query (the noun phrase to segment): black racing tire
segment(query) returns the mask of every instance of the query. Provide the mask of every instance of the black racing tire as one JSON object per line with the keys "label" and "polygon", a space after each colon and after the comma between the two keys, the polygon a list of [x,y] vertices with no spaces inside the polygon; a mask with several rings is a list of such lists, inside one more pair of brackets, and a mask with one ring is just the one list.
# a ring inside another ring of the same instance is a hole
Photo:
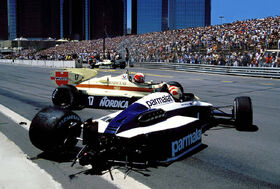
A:
{"label": "black racing tire", "polygon": [[110,66],[112,66],[112,69],[116,69],[117,67],[118,66],[114,63]]}
{"label": "black racing tire", "polygon": [[75,86],[69,85],[62,85],[54,90],[52,94],[52,101],[54,105],[62,108],[69,109],[80,109],[83,107],[80,107],[78,95],[79,94],[77,89]]}
{"label": "black racing tire", "polygon": [[170,81],[166,83],[169,85],[175,86],[179,88],[180,88],[181,92],[184,93],[184,90],[182,86],[179,82],[175,81]]}
{"label": "black racing tire", "polygon": [[243,96],[235,98],[233,106],[233,118],[235,122],[235,126],[237,130],[245,130],[252,126],[253,120],[253,114],[251,98],[246,96]]}
{"label": "black racing tire", "polygon": [[72,149],[75,147],[78,141],[76,137],[79,137],[81,133],[81,121],[80,117],[76,114],[69,110],[64,109],[55,107],[47,107],[38,112],[33,119],[30,126],[29,131],[29,137],[32,144],[39,149],[45,152],[59,152]]}
{"label": "black racing tire", "polygon": [[127,63],[123,62],[121,63],[120,64],[120,69],[125,69],[126,65],[126,64]]}

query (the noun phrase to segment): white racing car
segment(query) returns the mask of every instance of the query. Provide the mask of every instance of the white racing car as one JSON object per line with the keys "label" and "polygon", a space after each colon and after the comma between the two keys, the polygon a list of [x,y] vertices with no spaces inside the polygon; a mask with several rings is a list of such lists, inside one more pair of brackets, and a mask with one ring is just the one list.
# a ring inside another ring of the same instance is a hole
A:
{"label": "white racing car", "polygon": [[91,118],[84,122],[82,122],[78,115],[74,113],[70,110],[56,107],[47,107],[38,112],[32,121],[29,132],[30,139],[33,145],[45,152],[53,153],[57,155],[61,155],[70,150],[77,144],[78,140],[82,140],[83,147],[77,156],[73,163],[78,162],[82,165],[92,165],[93,169],[98,170],[102,170],[115,162],[121,162],[128,164],[170,163],[200,147],[202,140],[202,134],[208,129],[221,124],[233,125],[239,130],[248,130],[252,125],[253,114],[252,111],[252,105],[250,97],[236,97],[228,112],[221,110],[230,106],[220,107],[214,107],[212,104],[200,101],[192,93],[185,93],[177,99],[167,91],[152,93],[138,100],[123,110],[110,114],[95,120]]}
{"label": "white racing car", "polygon": [[125,61],[121,59],[117,60],[113,60],[105,59],[103,61],[95,62],[97,63],[92,63],[90,64],[90,68],[102,68],[100,67],[109,68],[116,69],[118,67],[121,69],[125,69],[126,65],[126,62]]}
{"label": "white racing car", "polygon": [[[135,74],[133,78],[127,70],[124,74],[116,76],[107,75],[102,77],[94,77],[97,75],[97,71],[89,69],[65,69],[63,70],[55,70],[51,72],[51,80],[53,80],[58,87],[54,91],[52,95],[52,100],[54,105],[66,108],[75,109],[89,108],[100,109],[124,109],[137,100],[151,93],[161,91],[164,84],[177,86],[183,91],[181,84],[175,81],[163,82],[153,82],[155,81],[144,82],[144,74]],[[138,76],[143,79],[137,80]]]}

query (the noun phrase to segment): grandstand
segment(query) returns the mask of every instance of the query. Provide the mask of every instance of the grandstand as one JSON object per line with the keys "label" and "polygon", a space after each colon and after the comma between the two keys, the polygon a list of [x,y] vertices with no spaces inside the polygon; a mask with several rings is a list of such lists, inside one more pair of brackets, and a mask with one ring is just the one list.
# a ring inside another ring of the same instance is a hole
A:
{"label": "grandstand", "polygon": [[[130,35],[112,38],[106,38],[106,54],[112,57],[117,53],[123,54],[126,48],[129,49],[130,60],[134,62],[157,62],[209,64],[255,66],[272,66],[272,63],[267,65],[265,61],[264,53],[266,49],[276,49],[278,41],[280,38],[280,16],[275,17],[269,17],[261,19],[254,19],[242,21],[238,21],[228,24],[218,25],[205,27],[191,28],[150,33],[139,35]],[[23,50],[18,56],[25,56],[27,59],[31,53],[34,59],[42,57],[58,59],[62,57],[70,56],[73,54],[87,58],[99,54],[102,58],[103,52],[103,39],[99,39],[87,41],[70,42],[40,51]],[[273,62],[280,62],[275,56]]]}

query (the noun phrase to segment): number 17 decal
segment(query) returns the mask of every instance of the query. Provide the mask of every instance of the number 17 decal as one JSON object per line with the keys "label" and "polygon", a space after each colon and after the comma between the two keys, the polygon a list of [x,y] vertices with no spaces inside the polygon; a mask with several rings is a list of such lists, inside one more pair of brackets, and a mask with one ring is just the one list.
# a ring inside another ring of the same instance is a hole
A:
{"label": "number 17 decal", "polygon": [[89,102],[89,106],[92,106],[94,101],[94,97],[93,96],[89,96],[88,98]]}

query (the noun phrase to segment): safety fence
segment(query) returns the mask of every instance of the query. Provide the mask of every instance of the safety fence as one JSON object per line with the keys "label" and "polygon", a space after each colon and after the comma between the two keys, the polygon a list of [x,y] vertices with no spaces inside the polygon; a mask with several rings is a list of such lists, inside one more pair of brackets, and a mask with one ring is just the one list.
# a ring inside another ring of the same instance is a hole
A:
{"label": "safety fence", "polygon": [[[210,73],[219,74],[235,75],[244,76],[260,77],[280,79],[280,68],[262,67],[255,67],[233,66],[227,66],[209,65],[197,64],[175,63],[163,63],[148,62],[144,63],[134,63],[133,65],[136,67],[143,67],[153,69],[159,69],[174,70],[192,72]],[[66,68],[83,67],[76,61],[63,61],[41,60],[20,60],[4,59],[0,59],[0,63],[19,64],[33,66],[47,67],[54,68]]]}
{"label": "safety fence", "polygon": [[234,75],[243,76],[262,77],[280,79],[280,68],[264,67],[255,67],[233,66],[227,66],[209,65],[197,64],[175,63],[154,63],[149,62],[145,63],[134,63],[134,66],[139,67],[143,67],[153,69],[160,69],[175,70],[191,72],[211,73],[220,74]]}

